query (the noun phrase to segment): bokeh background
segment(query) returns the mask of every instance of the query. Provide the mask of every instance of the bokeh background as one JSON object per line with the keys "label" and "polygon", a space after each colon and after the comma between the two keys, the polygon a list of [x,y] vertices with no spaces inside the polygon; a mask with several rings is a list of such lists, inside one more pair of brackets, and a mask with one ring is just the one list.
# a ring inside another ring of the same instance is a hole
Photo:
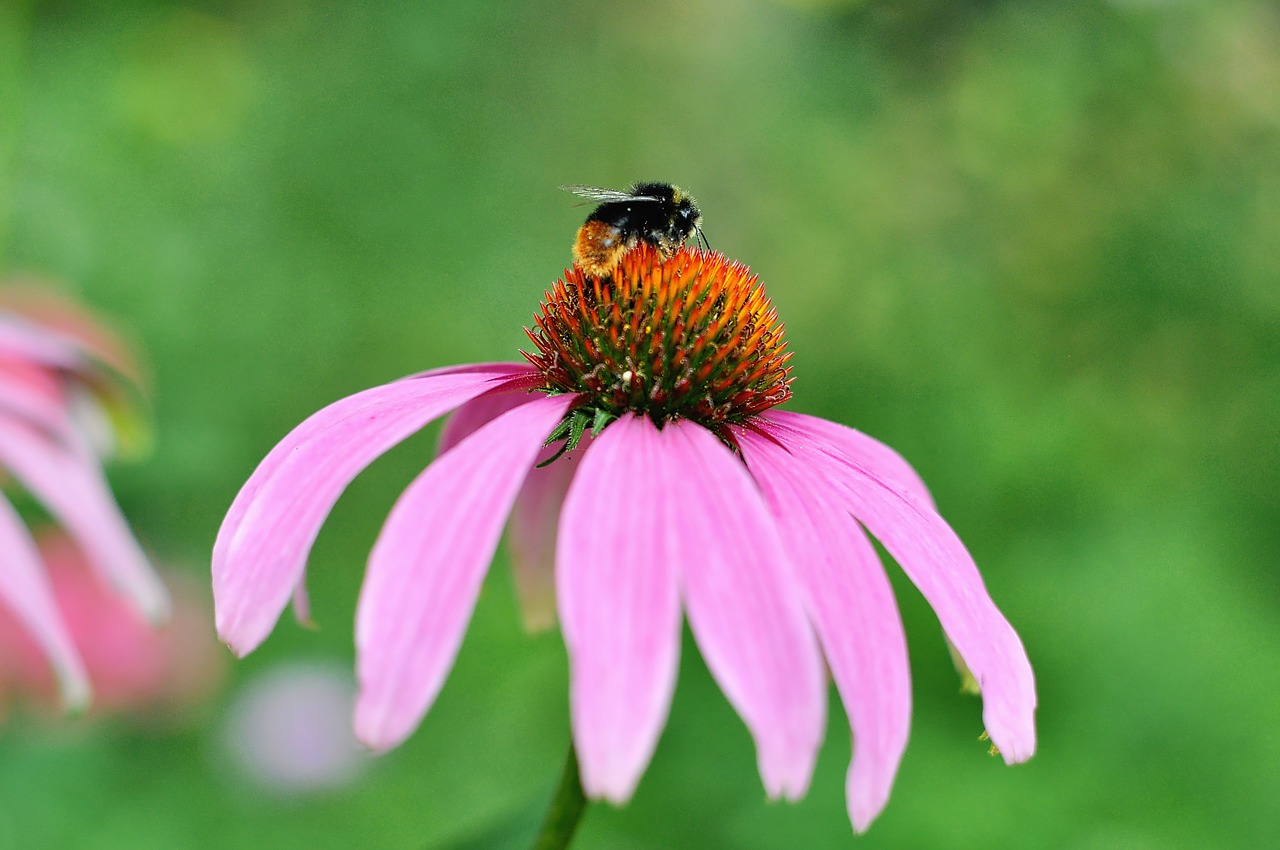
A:
{"label": "bokeh background", "polygon": [[[1011,769],[985,753],[978,701],[961,695],[931,611],[893,568],[912,649],[916,709],[911,742],[888,808],[865,837],[852,837],[843,802],[850,733],[836,701],[810,795],[798,805],[766,803],[748,737],[688,642],[670,723],[633,803],[589,812],[578,848],[974,847],[1156,848],[1280,846],[1280,592],[1275,559],[1280,543],[1280,12],[1266,0],[1085,0],[1071,4],[990,0],[695,0],[627,4],[532,2],[6,2],[0,6],[0,273],[39,273],[114,318],[147,354],[154,378],[155,453],[110,471],[124,510],[156,558],[207,582],[208,552],[225,508],[256,463],[291,426],[334,398],[431,366],[514,358],[542,290],[563,270],[583,210],[557,186],[671,179],[698,198],[711,244],[759,271],[788,326],[796,373],[794,408],[854,424],[912,459],[983,569],[993,595],[1023,636],[1039,675],[1041,748],[1031,763]],[[518,848],[528,842],[559,770],[568,735],[565,656],[558,636],[522,633],[502,554],[493,569],[456,669],[436,706],[408,744],[309,789],[256,783],[242,766],[244,700],[295,663],[350,676],[352,617],[365,556],[391,503],[433,451],[429,431],[382,458],[347,491],[309,561],[317,632],[285,619],[263,649],[233,666],[224,691],[186,723],[42,722],[14,710],[0,728],[0,848]],[[297,716],[345,736],[345,727],[307,713],[333,696],[304,690]]]}

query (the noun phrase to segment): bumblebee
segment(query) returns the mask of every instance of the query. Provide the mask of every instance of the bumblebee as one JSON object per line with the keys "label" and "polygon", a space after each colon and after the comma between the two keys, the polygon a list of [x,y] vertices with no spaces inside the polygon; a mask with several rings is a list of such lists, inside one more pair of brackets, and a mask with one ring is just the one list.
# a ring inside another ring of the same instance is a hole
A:
{"label": "bumblebee", "polygon": [[600,203],[578,231],[573,247],[574,263],[587,275],[602,277],[610,274],[627,252],[642,242],[655,247],[664,258],[669,256],[693,234],[707,244],[700,227],[701,215],[692,198],[671,183],[641,182],[624,191],[577,185],[561,187],[580,197]]}

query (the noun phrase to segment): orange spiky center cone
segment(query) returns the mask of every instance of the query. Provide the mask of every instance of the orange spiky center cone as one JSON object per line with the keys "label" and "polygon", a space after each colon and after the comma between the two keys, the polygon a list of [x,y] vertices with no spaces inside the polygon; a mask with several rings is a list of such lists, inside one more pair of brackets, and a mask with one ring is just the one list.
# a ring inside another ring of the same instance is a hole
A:
{"label": "orange spiky center cone", "polygon": [[666,259],[645,243],[629,251],[609,276],[593,277],[574,267],[546,293],[531,329],[525,330],[538,350],[522,354],[544,374],[547,390],[577,393],[584,397],[582,406],[608,418],[631,412],[649,416],[657,425],[674,418],[686,418],[718,431],[789,399],[790,370],[781,323],[760,281],[748,268],[717,253],[682,246]]}

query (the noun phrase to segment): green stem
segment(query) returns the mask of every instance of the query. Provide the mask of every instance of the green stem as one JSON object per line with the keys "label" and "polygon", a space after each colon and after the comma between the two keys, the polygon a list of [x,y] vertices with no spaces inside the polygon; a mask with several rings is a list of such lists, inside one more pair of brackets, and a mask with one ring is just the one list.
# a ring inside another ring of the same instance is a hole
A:
{"label": "green stem", "polygon": [[565,850],[570,844],[586,808],[586,802],[581,786],[578,763],[575,751],[571,743],[558,788],[552,800],[537,838],[531,850]]}

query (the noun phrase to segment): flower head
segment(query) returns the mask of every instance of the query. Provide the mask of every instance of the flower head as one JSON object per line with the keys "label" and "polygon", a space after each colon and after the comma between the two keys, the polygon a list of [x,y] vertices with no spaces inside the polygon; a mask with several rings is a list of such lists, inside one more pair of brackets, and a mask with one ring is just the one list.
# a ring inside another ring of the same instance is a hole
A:
{"label": "flower head", "polygon": [[[115,438],[137,432],[124,424],[139,421],[123,415],[123,400],[136,395],[130,375],[132,361],[111,334],[72,304],[20,287],[0,288],[0,483],[30,494],[73,536],[94,570],[149,620],[163,619],[168,609],[168,596],[117,507],[101,469],[101,459]],[[37,549],[18,512],[8,500],[0,496],[0,599],[50,659],[65,705],[81,708],[89,699],[89,685],[84,665],[60,616]]]}
{"label": "flower head", "polygon": [[647,416],[657,424],[680,417],[717,430],[786,401],[791,396],[788,360],[781,324],[763,287],[747,268],[716,254],[682,249],[664,263],[657,250],[643,243],[626,254],[611,277],[586,277],[576,266],[548,292],[529,335],[539,352],[525,355],[545,377],[547,389],[580,394],[583,407],[618,416],[628,411]]}
{"label": "flower head", "polygon": [[764,290],[745,268],[718,255],[682,247],[667,259],[641,245],[604,279],[570,271],[548,293],[535,319],[529,365],[485,364],[423,373],[340,400],[307,419],[269,453],[234,500],[214,545],[214,587],[219,633],[240,654],[256,648],[302,585],[306,556],[328,511],[354,475],[395,443],[451,410],[437,457],[400,496],[372,550],[357,612],[357,735],[375,750],[395,746],[414,730],[444,684],[508,515],[513,563],[530,622],[548,623],[551,587],[570,659],[572,725],[586,793],[620,803],[630,798],[656,746],[673,695],[683,615],[716,681],[755,738],[761,775],[769,795],[796,798],[805,793],[825,727],[824,659],[843,700],[855,735],[847,798],[854,828],[864,830],[885,803],[907,740],[911,696],[905,638],[887,576],[863,528],[880,540],[932,604],[950,640],[982,689],[987,732],[1010,764],[1030,757],[1035,747],[1033,676],[1019,638],[990,600],[972,560],[907,462],[883,444],[841,425],[772,408],[788,398],[790,378],[780,326]]}

